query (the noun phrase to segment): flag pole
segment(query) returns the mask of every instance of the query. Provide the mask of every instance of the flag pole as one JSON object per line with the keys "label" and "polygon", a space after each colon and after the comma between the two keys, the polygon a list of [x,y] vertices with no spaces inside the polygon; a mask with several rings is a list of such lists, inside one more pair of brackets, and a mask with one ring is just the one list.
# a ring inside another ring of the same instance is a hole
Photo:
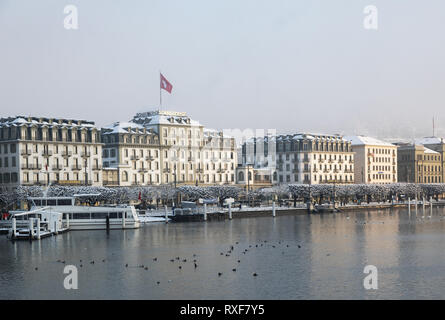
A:
{"label": "flag pole", "polygon": [[[160,82],[159,81],[160,95],[160,106],[159,110],[163,109],[162,108],[162,91]],[[159,69],[160,76],[161,78],[161,72]]]}

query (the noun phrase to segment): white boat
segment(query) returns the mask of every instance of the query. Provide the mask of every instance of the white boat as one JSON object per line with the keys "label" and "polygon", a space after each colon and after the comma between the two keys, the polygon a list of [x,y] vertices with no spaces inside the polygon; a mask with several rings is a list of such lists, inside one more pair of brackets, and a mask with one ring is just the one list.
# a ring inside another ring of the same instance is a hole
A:
{"label": "white boat", "polygon": [[81,205],[80,198],[91,198],[99,195],[96,194],[81,194],[70,197],[31,197],[27,199],[31,202],[31,210],[43,208],[47,212],[59,212],[63,214],[63,221],[65,226],[71,230],[85,230],[114,229],[132,229],[139,228],[141,224],[138,214],[134,206],[128,205],[103,206],[85,205]]}

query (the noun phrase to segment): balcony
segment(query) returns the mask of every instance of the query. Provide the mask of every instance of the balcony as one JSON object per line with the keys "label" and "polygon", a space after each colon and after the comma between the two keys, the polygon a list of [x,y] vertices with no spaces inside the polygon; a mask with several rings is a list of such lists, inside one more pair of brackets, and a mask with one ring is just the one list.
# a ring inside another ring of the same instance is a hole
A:
{"label": "balcony", "polygon": [[139,160],[140,158],[140,156],[136,155],[131,155],[130,158],[130,160]]}
{"label": "balcony", "polygon": [[44,150],[42,153],[42,154],[44,157],[48,157],[53,155],[53,152],[50,150]]}
{"label": "balcony", "polygon": [[95,165],[95,164],[92,166],[92,170],[98,171],[96,170],[102,170],[102,165]]}
{"label": "balcony", "polygon": [[145,160],[149,161],[153,161],[154,159],[154,157],[152,156],[147,156],[146,155]]}
{"label": "balcony", "polygon": [[81,170],[82,168],[82,166],[78,164],[76,165],[72,165],[71,168],[73,170]]}
{"label": "balcony", "polygon": [[309,162],[310,161],[309,158],[303,158],[303,162]]}
{"label": "balcony", "polygon": [[113,180],[109,181],[104,180],[103,183],[104,186],[115,186],[119,185],[119,183],[116,179],[116,181]]}
{"label": "balcony", "polygon": [[40,164],[22,164],[21,167],[21,169],[26,170],[40,170],[42,169],[42,165]]}
{"label": "balcony", "polygon": [[139,167],[138,172],[145,173],[143,172],[148,172],[148,169],[146,168],[140,168]]}
{"label": "balcony", "polygon": [[310,169],[308,168],[306,168],[304,169],[303,170],[304,173],[309,173],[310,171]]}
{"label": "balcony", "polygon": [[201,168],[197,169],[196,168],[196,173],[204,173],[204,170]]}
{"label": "balcony", "polygon": [[300,172],[299,169],[293,169],[292,172],[295,173],[299,173]]}
{"label": "balcony", "polygon": [[325,159],[319,159],[319,163],[324,163],[325,161]]}
{"label": "balcony", "polygon": [[310,180],[308,179],[304,179],[303,182],[305,184],[310,184]]}
{"label": "balcony", "polygon": [[352,164],[354,163],[354,160],[349,160],[349,163]]}
{"label": "balcony", "polygon": [[52,169],[53,171],[57,171],[62,170],[62,166],[60,165],[55,165],[51,167],[53,168]]}
{"label": "balcony", "polygon": [[338,162],[339,164],[340,162],[340,164],[344,162],[344,160],[343,159],[339,159]]}
{"label": "balcony", "polygon": [[81,153],[81,157],[85,157],[83,158],[87,157],[90,157],[90,152],[84,152],[86,151],[82,152]]}
{"label": "balcony", "polygon": [[165,173],[170,173],[171,172],[170,168],[164,168],[163,171]]}
{"label": "balcony", "polygon": [[328,163],[333,163],[335,161],[332,159],[328,159]]}
{"label": "balcony", "polygon": [[62,151],[62,157],[68,157],[72,156],[72,151]]}
{"label": "balcony", "polygon": [[339,169],[334,169],[333,172],[335,173],[339,173]]}
{"label": "balcony", "polygon": [[22,150],[21,153],[22,156],[28,156],[32,154],[31,150]]}

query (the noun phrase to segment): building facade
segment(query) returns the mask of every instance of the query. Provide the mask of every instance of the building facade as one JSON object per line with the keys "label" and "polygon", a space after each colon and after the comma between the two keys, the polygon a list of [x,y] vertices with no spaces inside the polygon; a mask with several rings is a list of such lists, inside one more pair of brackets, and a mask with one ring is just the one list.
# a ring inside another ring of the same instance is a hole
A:
{"label": "building facade", "polygon": [[384,184],[395,183],[398,181],[397,168],[397,146],[371,137],[361,136],[348,136],[344,139],[351,141],[352,149],[355,154],[355,159],[354,182],[358,184]]}
{"label": "building facade", "polygon": [[192,119],[183,112],[161,111],[138,113],[129,123],[118,123],[102,129],[102,137],[105,143],[103,160],[107,173],[106,177],[118,177],[118,181],[106,182],[104,184],[133,185],[167,184],[178,185],[191,184],[195,185],[234,184],[237,159],[235,140],[219,131],[207,129],[198,122]]}
{"label": "building facade", "polygon": [[327,135],[305,133],[277,136],[276,143],[277,160],[276,167],[277,183],[292,183],[296,184],[300,183],[307,184],[333,183],[344,184],[354,182],[354,154],[352,148],[351,143],[339,135]]}
{"label": "building facade", "polygon": [[351,143],[338,135],[327,135],[304,133],[299,134],[281,135],[248,141],[242,145],[243,168],[250,165],[254,168],[265,168],[269,169],[272,184],[306,184],[337,183],[342,184],[354,182],[354,152],[353,154]]}
{"label": "building facade", "polygon": [[440,153],[433,150],[429,149],[422,145],[412,144],[398,144],[398,182],[417,183],[442,183],[443,181],[442,158]]}
{"label": "building facade", "polygon": [[123,123],[117,122],[108,127],[102,128],[101,132],[102,140],[104,144],[102,157],[103,161],[103,182],[104,186],[130,186],[159,184],[161,180],[160,151],[160,147],[158,135],[151,130],[135,123],[129,122]]}
{"label": "building facade", "polygon": [[53,184],[76,185],[89,185],[98,186],[102,185],[102,145],[100,141],[100,132],[92,121],[19,116],[0,119],[0,184],[10,188],[20,185],[44,185]]}
{"label": "building facade", "polygon": [[421,144],[423,145],[427,148],[435,151],[439,153],[441,157],[442,162],[441,166],[442,176],[441,181],[445,181],[445,170],[444,172],[445,164],[445,143],[443,138],[433,136],[431,137],[427,137],[420,139],[416,140],[416,144]]}

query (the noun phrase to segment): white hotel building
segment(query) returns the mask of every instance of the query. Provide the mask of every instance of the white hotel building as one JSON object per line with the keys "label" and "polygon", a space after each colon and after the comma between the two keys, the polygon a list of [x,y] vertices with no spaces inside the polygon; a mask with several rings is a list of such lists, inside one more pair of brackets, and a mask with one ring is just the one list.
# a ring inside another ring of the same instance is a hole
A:
{"label": "white hotel building", "polygon": [[100,133],[92,121],[18,116],[0,119],[0,184],[7,187],[14,187],[18,185],[36,185],[53,183],[58,184],[81,185],[93,185],[98,186],[102,185],[102,145],[100,141]]}
{"label": "white hotel building", "polygon": [[371,137],[359,135],[361,136],[346,136],[345,139],[351,141],[353,151],[355,152],[355,183],[360,184],[382,184],[397,183],[397,146],[393,144]]}
{"label": "white hotel building", "polygon": [[228,184],[235,183],[235,169],[237,162],[236,146],[234,138],[225,136],[219,131],[207,129],[198,122],[192,119],[183,112],[159,111],[151,111],[137,114],[129,123],[117,123],[102,129],[102,139],[105,144],[103,153],[105,185],[191,184],[197,185]]}

